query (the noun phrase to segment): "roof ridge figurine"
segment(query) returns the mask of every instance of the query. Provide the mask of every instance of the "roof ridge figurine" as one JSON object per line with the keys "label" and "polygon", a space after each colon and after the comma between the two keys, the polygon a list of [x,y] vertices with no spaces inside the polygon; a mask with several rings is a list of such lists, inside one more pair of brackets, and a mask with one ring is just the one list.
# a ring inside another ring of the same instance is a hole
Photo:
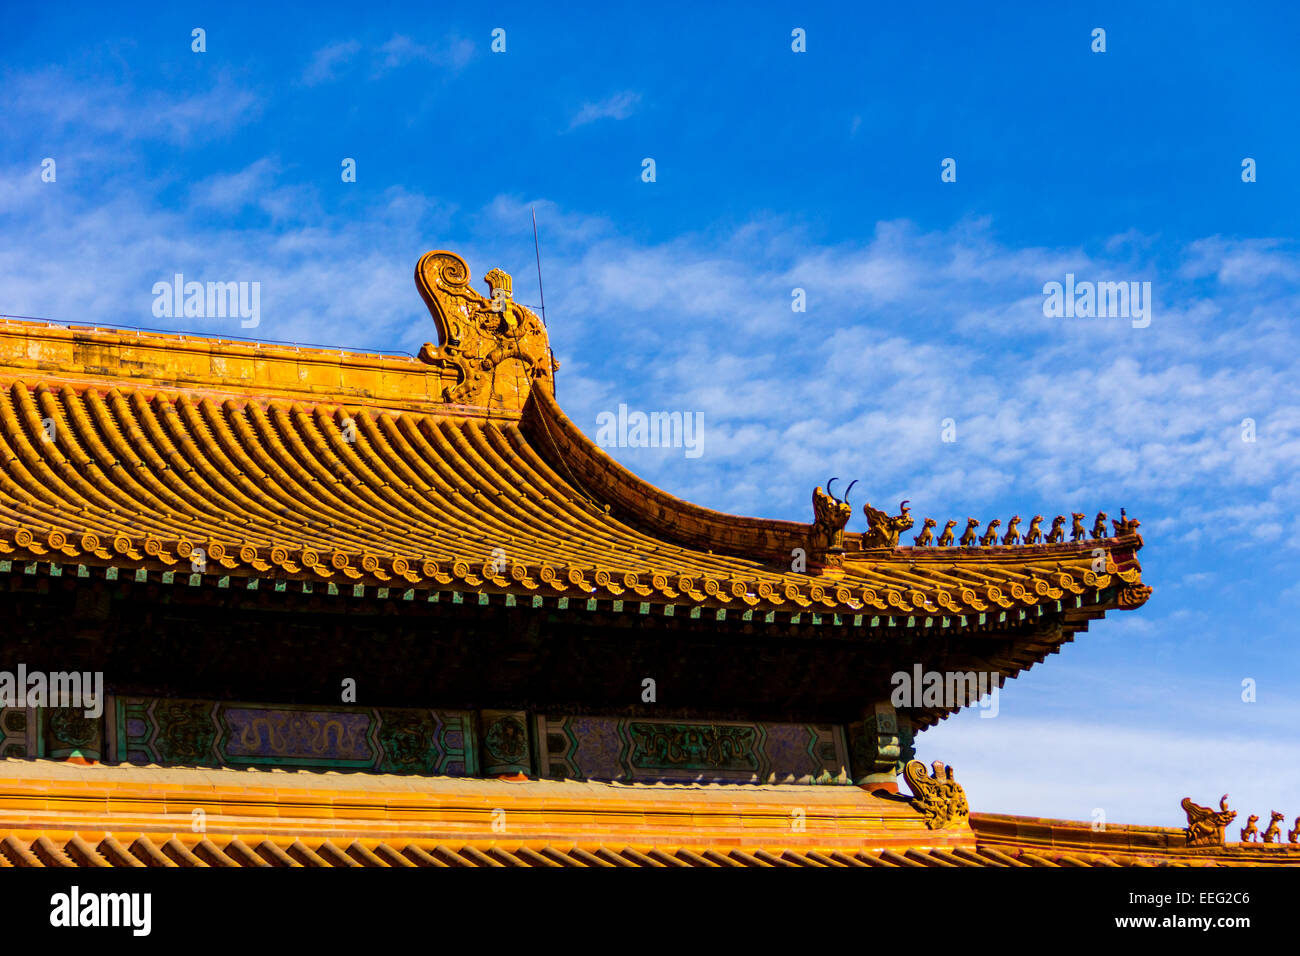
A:
{"label": "roof ridge figurine", "polygon": [[437,250],[425,254],[416,266],[416,282],[439,332],[439,344],[425,343],[418,356],[424,362],[455,371],[458,382],[443,389],[442,400],[455,404],[522,410],[532,385],[539,382],[554,393],[554,372],[560,367],[552,355],[546,330],[537,315],[512,299],[512,278],[500,268],[494,268],[485,276],[491,298],[486,298],[470,287],[470,272],[466,261],[451,251]]}
{"label": "roof ridge figurine", "polygon": [[1237,816],[1237,812],[1228,808],[1228,794],[1223,794],[1220,803],[1220,810],[1216,812],[1210,808],[1196,804],[1188,797],[1182,798],[1181,805],[1187,816],[1188,824],[1185,830],[1188,845],[1198,847],[1222,846],[1225,842],[1224,830]]}
{"label": "roof ridge figurine", "polygon": [[904,765],[904,776],[914,795],[911,805],[921,813],[930,829],[949,829],[967,825],[969,809],[964,790],[955,780],[953,768],[935,760],[932,765],[933,772],[927,775],[925,766],[920,760],[913,760]]}

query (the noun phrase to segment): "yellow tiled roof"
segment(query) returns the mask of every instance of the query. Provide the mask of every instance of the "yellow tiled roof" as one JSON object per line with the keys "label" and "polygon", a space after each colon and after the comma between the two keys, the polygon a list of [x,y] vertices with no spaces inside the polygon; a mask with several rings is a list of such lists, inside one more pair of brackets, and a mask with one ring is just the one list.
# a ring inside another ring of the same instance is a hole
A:
{"label": "yellow tiled roof", "polygon": [[982,850],[995,850],[1065,863],[1060,865],[1079,865],[1068,862],[1071,858],[1101,857],[1119,861],[1135,861],[1135,865],[1164,865],[1217,866],[1300,865],[1300,844],[1228,842],[1220,846],[1188,846],[1186,832],[1183,828],[1108,824],[1101,828],[1091,821],[1075,821],[1000,814],[971,814],[970,822]]}
{"label": "yellow tiled roof", "polygon": [[[492,301],[472,290],[467,263],[449,252],[423,256],[415,277],[437,327],[439,344],[426,343],[418,358],[15,321],[0,322],[0,570],[63,575],[63,566],[174,583],[294,587],[435,601],[448,591],[454,603],[527,603],[570,611],[726,620],[728,627],[834,628],[847,635],[910,630],[994,633],[1012,638],[970,660],[1008,677],[1036,664],[1110,609],[1138,607],[1151,592],[1141,579],[1135,523],[1113,537],[1025,546],[866,548],[863,534],[843,533],[843,555],[793,570],[792,555],[812,548],[813,525],[723,514],[679,500],[622,468],[565,416],[554,397],[555,362],[539,317],[509,298],[510,277],[494,270]],[[926,707],[913,717],[918,729],[946,716],[955,707]]]}
{"label": "yellow tiled roof", "polygon": [[1111,826],[1099,832],[1082,822],[972,813],[968,826],[930,831],[906,798],[872,794],[853,786],[629,785],[543,781],[516,782],[357,774],[86,766],[34,761],[0,760],[0,866],[94,867],[553,866],[1018,866],[1063,867],[1262,865],[1300,865],[1300,847],[1284,844],[1230,844],[1220,847],[1189,847],[1180,828]]}
{"label": "yellow tiled roof", "polygon": [[[269,576],[404,588],[453,589],[686,605],[747,611],[939,618],[985,615],[1015,622],[1051,607],[1084,608],[1111,585],[1142,593],[1134,536],[1032,547],[899,549],[884,556],[849,552],[843,574],[812,575],[785,571],[773,559],[807,534],[807,525],[724,515],[681,502],[621,469],[564,417],[548,393],[535,388],[524,416],[425,402],[415,409],[410,396],[388,390],[384,405],[346,403],[337,396],[259,397],[229,376],[186,370],[192,385],[164,387],[155,379],[169,368],[168,335],[142,349],[146,335],[39,328],[40,342],[81,343],[105,364],[94,368],[66,357],[32,363],[26,330],[11,322],[0,329],[0,554],[12,560],[61,562],[189,573],[195,549],[201,549],[211,573],[241,577]],[[127,348],[155,356],[147,385],[138,381],[143,360],[119,369]],[[207,360],[225,369],[223,345],[208,343]],[[1095,546],[1107,551],[1105,572],[1091,571]],[[311,364],[322,355],[301,349]]]}
{"label": "yellow tiled roof", "polygon": [[690,848],[724,854],[776,846],[797,852],[904,852],[915,846],[949,848],[974,846],[969,828],[932,831],[905,797],[867,793],[855,786],[631,784],[538,780],[517,781],[356,773],[87,765],[10,759],[0,761],[0,833],[30,845],[43,836],[64,846],[77,835],[95,845],[108,833],[126,847],[143,835],[160,846],[174,837],[191,848],[206,836],[223,846],[235,838],[248,845],[336,842],[403,848],[413,843],[431,853],[434,846],[473,847],[485,852],[495,847],[616,849]]}

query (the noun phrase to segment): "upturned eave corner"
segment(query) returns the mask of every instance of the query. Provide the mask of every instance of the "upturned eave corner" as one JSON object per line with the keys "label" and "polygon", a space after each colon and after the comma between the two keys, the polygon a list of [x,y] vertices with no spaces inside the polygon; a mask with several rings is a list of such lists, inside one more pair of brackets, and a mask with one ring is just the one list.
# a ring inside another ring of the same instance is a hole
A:
{"label": "upturned eave corner", "polygon": [[551,351],[545,324],[529,309],[513,300],[512,277],[499,268],[490,270],[484,278],[490,296],[484,296],[471,288],[471,273],[465,260],[451,251],[436,250],[426,253],[416,265],[415,283],[429,310],[438,333],[438,343],[426,342],[419,352],[420,360],[452,373],[455,381],[443,387],[440,400],[452,404],[522,411],[533,386],[554,394],[554,374],[559,365]]}

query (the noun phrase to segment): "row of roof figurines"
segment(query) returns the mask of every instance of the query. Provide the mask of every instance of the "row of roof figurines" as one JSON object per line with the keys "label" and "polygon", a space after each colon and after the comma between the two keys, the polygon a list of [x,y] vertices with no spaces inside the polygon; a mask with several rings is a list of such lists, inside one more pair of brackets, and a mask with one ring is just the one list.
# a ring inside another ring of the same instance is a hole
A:
{"label": "row of roof figurines", "polygon": [[[955,534],[957,520],[949,520],[936,540],[934,533],[935,519],[925,517],[921,532],[913,538],[916,547],[978,547],[1028,545],[1061,543],[1066,540],[1065,515],[1057,515],[1046,533],[1041,529],[1042,515],[1034,515],[1023,535],[1020,530],[1020,514],[1009,519],[1006,532],[999,537],[1000,519],[991,519],[983,534],[978,534],[980,519],[968,517],[965,531],[958,539]],[[853,513],[848,499],[856,480],[849,485],[842,499],[834,497],[832,488],[836,478],[827,481],[825,492],[819,485],[813,492],[814,534],[822,539],[826,548],[842,548],[843,531]],[[868,530],[862,534],[862,549],[897,547],[900,534],[914,527],[907,501],[900,502],[900,514],[892,516],[867,504],[863,508],[868,521]],[[1107,514],[1101,511],[1096,515],[1090,535],[1084,524],[1085,514],[1072,512],[1073,523],[1069,535],[1074,542],[1107,538]],[[1121,517],[1111,522],[1116,537],[1136,532],[1141,522],[1128,518],[1125,510],[1121,508]]]}
{"label": "row of roof figurines", "polygon": [[[1222,845],[1225,841],[1223,829],[1237,817],[1237,812],[1228,808],[1228,794],[1221,798],[1219,811],[1196,804],[1186,797],[1180,802],[1189,820],[1186,830],[1189,845],[1198,846]],[[1261,832],[1257,825],[1260,815],[1254,814],[1249,815],[1246,826],[1240,829],[1240,842],[1281,843],[1281,824],[1284,819],[1284,813],[1272,811],[1269,825]],[[1300,843],[1300,816],[1296,816],[1294,825],[1287,833],[1287,842],[1291,844]]]}

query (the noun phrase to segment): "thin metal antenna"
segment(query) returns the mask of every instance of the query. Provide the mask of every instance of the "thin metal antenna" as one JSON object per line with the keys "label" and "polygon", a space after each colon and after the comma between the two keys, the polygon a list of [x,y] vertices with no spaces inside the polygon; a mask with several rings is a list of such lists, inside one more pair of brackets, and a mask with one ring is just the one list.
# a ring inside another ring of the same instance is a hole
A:
{"label": "thin metal antenna", "polygon": [[535,243],[535,251],[539,282],[539,288],[541,315],[544,328],[546,327],[546,323],[544,299],[544,292],[542,284],[542,274],[540,262],[540,249],[535,211],[535,207],[531,207],[533,228]]}

